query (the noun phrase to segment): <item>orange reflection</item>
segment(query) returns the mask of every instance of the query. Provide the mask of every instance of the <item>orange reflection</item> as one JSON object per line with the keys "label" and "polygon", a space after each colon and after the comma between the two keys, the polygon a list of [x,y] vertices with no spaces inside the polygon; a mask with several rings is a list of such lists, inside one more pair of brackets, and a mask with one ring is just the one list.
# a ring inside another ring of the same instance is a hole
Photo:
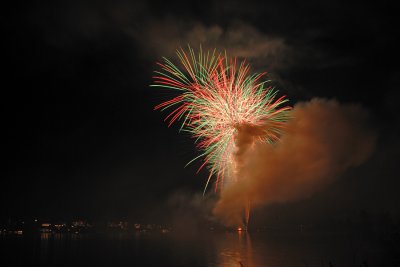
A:
{"label": "orange reflection", "polygon": [[232,232],[226,233],[222,236],[218,237],[215,243],[217,252],[216,266],[221,267],[257,267],[262,266],[255,263],[253,256],[253,251],[251,239],[249,233],[242,228],[238,227],[236,232]]}

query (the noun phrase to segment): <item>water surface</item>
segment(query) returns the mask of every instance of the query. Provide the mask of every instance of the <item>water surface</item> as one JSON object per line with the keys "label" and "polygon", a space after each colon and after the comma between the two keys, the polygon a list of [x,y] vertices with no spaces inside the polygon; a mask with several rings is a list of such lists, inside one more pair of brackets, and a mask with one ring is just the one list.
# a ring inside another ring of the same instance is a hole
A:
{"label": "water surface", "polygon": [[333,234],[309,234],[305,233],[287,234],[231,232],[216,233],[212,232],[193,235],[181,235],[179,231],[167,233],[143,233],[101,234],[50,234],[46,233],[29,236],[6,235],[0,236],[1,253],[0,266],[7,266],[148,266],[217,267],[253,267],[332,266],[399,266],[399,260],[394,245],[377,238],[367,237],[363,235]]}

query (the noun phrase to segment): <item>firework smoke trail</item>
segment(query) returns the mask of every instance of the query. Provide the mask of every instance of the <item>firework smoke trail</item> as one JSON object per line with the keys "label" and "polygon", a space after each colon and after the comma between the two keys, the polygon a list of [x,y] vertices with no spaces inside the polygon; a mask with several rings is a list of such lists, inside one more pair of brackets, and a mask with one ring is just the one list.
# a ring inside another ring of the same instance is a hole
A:
{"label": "firework smoke trail", "polygon": [[[162,70],[155,71],[154,82],[151,86],[167,88],[176,91],[178,95],[156,106],[156,110],[173,109],[165,118],[169,126],[176,121],[182,121],[180,130],[189,132],[196,140],[197,148],[202,152],[188,164],[199,158],[204,158],[199,170],[207,165],[210,173],[203,192],[205,192],[212,177],[215,176],[215,190],[221,190],[227,179],[234,182],[238,180],[237,174],[240,167],[240,154],[244,151],[239,151],[237,144],[241,131],[251,132],[253,138],[250,142],[250,146],[257,142],[265,142],[272,143],[278,140],[281,135],[285,123],[288,119],[290,107],[286,106],[282,107],[288,100],[284,97],[276,98],[278,92],[268,85],[270,81],[261,81],[265,73],[250,74],[250,67],[245,61],[237,62],[236,58],[228,58],[226,54],[211,52],[203,52],[201,46],[198,55],[189,47],[186,53],[182,48],[176,52],[180,62],[179,67],[165,57],[163,63],[157,63]],[[250,200],[245,204],[246,224],[248,223]]]}

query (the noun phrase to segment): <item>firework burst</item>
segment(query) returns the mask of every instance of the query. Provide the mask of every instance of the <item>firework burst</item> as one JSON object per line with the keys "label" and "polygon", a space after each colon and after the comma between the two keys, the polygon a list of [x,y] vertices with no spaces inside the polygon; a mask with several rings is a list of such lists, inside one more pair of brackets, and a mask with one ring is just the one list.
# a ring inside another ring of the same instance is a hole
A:
{"label": "firework burst", "polygon": [[238,62],[236,58],[228,58],[226,54],[218,53],[214,51],[203,52],[201,48],[197,55],[189,46],[187,53],[184,49],[178,50],[179,66],[166,58],[163,58],[163,63],[157,63],[161,70],[155,71],[154,82],[151,86],[167,88],[176,91],[178,94],[172,98],[156,106],[155,110],[172,110],[165,118],[169,126],[177,121],[181,122],[180,130],[189,132],[196,140],[197,146],[201,153],[188,164],[199,158],[204,159],[199,170],[205,166],[209,169],[209,176],[204,191],[206,190],[211,178],[216,176],[215,189],[221,188],[225,177],[229,177],[235,167],[235,153],[237,149],[235,142],[235,137],[243,126],[256,127],[262,134],[257,134],[255,142],[267,142],[272,143],[278,140],[281,134],[284,124],[287,120],[290,107],[282,105],[288,101],[284,96],[277,98],[277,91],[269,85],[271,81],[262,79],[266,73],[250,74],[250,66],[244,61]]}

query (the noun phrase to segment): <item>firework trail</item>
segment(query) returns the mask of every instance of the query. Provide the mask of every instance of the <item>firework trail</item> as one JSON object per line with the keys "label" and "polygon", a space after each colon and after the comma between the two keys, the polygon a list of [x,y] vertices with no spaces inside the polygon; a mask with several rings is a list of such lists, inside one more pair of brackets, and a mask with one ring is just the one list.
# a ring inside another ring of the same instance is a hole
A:
{"label": "firework trail", "polygon": [[[165,118],[169,126],[177,121],[181,121],[180,130],[188,132],[195,138],[200,154],[189,163],[201,158],[204,159],[199,170],[206,166],[209,170],[209,175],[203,192],[205,192],[212,177],[216,176],[214,191],[222,190],[225,183],[235,182],[246,177],[236,177],[240,166],[243,147],[239,147],[237,143],[242,142],[240,137],[242,132],[250,133],[251,139],[245,141],[247,150],[257,142],[273,143],[280,138],[285,123],[289,117],[290,106],[282,106],[288,101],[284,96],[277,98],[277,91],[272,88],[269,80],[262,80],[266,73],[250,74],[250,66],[244,61],[238,62],[236,58],[228,58],[226,54],[218,53],[214,51],[203,52],[201,46],[198,55],[189,47],[187,53],[184,49],[177,50],[180,66],[176,65],[166,58],[163,58],[164,63],[157,63],[161,70],[155,71],[154,82],[151,86],[160,87],[171,89],[177,93],[174,97],[156,106],[156,110],[172,110]],[[250,198],[245,205],[246,226],[249,218],[250,203]]]}

